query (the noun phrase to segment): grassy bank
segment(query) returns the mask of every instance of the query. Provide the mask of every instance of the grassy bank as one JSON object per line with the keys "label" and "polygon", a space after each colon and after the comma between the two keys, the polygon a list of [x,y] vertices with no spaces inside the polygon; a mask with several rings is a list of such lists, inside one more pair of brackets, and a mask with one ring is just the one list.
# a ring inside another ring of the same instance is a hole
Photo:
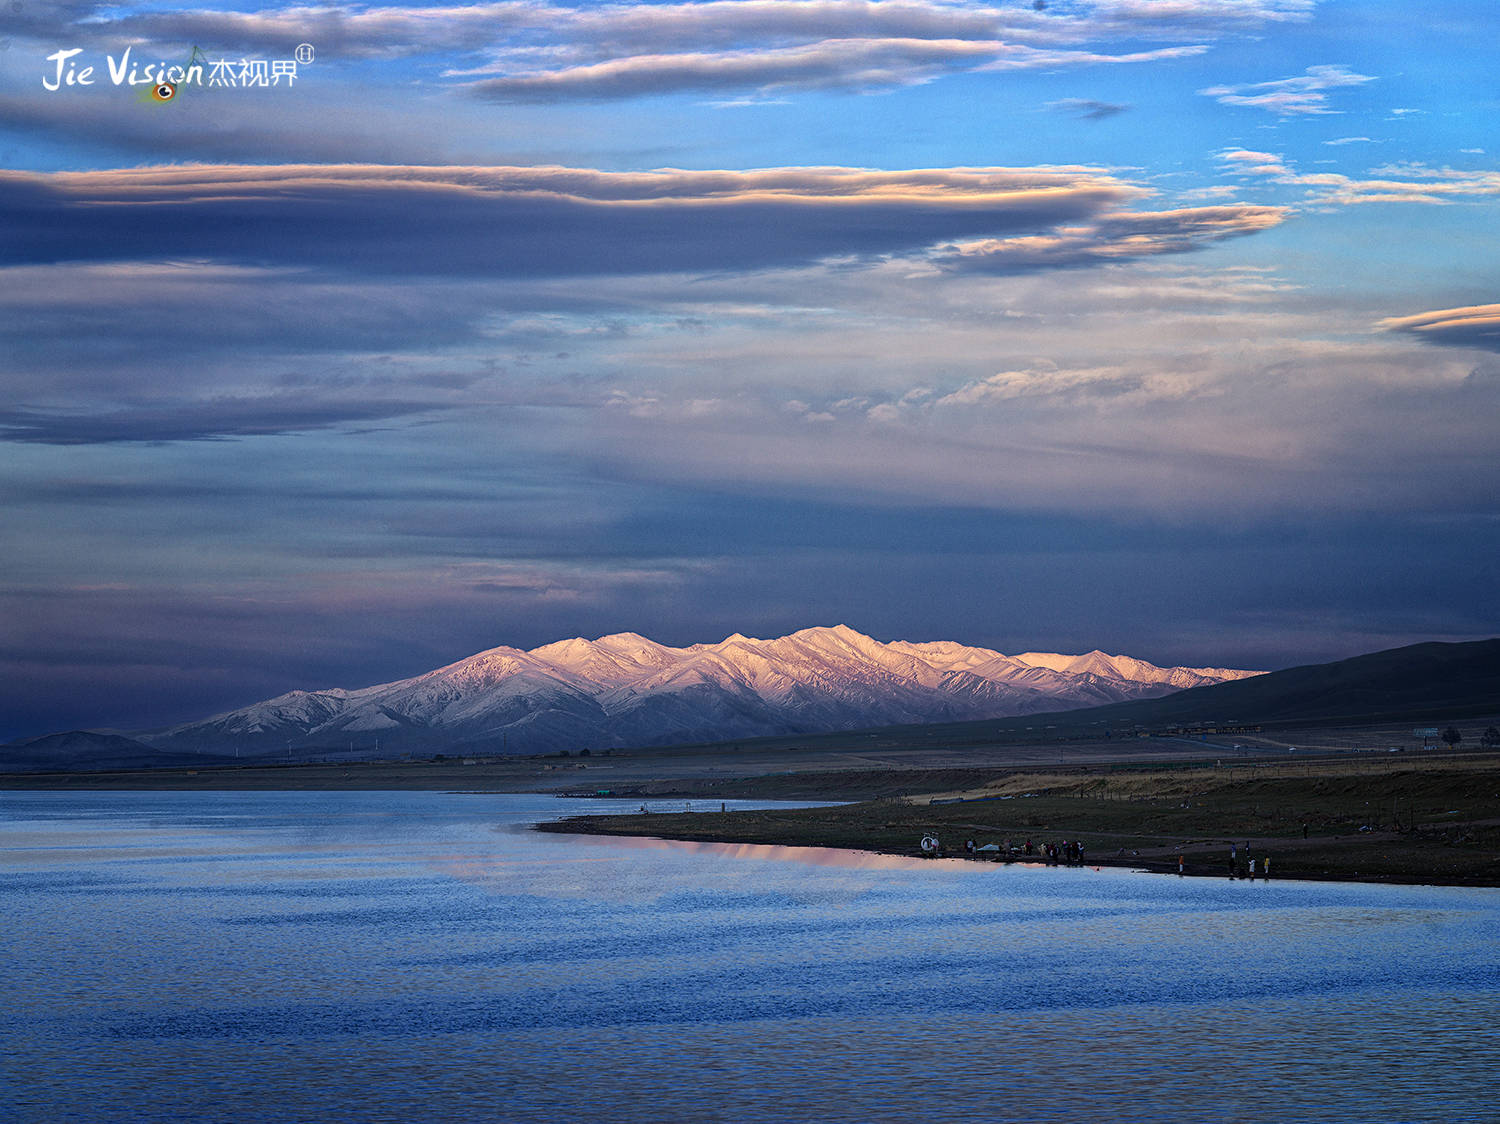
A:
{"label": "grassy bank", "polygon": [[908,855],[917,854],[923,834],[936,834],[949,855],[961,855],[966,838],[980,845],[1082,841],[1090,865],[1111,864],[1175,871],[1180,854],[1189,874],[1227,876],[1231,842],[1238,843],[1242,868],[1246,842],[1257,859],[1271,858],[1274,877],[1500,886],[1500,758],[1470,758],[1459,760],[1366,759],[1291,765],[1248,765],[1061,773],[1011,772],[931,795],[878,798],[838,807],[731,813],[708,812],[578,817],[543,826],[543,830],[711,841],[838,847]]}

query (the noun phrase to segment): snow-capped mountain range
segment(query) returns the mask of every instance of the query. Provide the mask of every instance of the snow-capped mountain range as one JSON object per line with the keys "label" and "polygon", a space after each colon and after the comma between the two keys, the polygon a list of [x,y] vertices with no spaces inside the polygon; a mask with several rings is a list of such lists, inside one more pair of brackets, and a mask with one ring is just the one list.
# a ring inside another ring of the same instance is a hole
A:
{"label": "snow-capped mountain range", "polygon": [[202,721],[135,736],[159,749],[215,752],[320,751],[408,752],[532,753],[696,742],[1022,715],[1164,695],[1183,689],[1253,676],[1259,672],[1214,668],[1161,668],[1140,660],[1096,651],[1080,656],[1027,652],[1016,657],[952,642],[880,642],[842,625],[806,629],[778,639],[763,640],[734,635],[721,642],[673,649],[633,633],[557,642],[528,651],[500,646],[410,679],[354,690],[296,691]]}

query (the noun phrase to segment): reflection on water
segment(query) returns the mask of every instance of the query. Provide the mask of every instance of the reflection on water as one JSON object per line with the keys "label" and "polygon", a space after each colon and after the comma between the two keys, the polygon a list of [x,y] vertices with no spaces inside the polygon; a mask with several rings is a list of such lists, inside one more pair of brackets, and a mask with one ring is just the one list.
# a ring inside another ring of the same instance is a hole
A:
{"label": "reflection on water", "polygon": [[[1489,1088],[1500,1061],[1492,1030],[1500,1011],[1500,897],[1494,891],[1190,880],[1105,871],[904,859],[819,849],[553,836],[516,828],[576,807],[550,798],[403,793],[0,794],[1,1036],[6,1056],[0,1120],[896,1121],[916,1118],[1033,1121],[1495,1121]],[[633,811],[634,805],[598,801],[589,810]]]}
{"label": "reflection on water", "polygon": [[720,858],[781,862],[795,862],[809,865],[861,870],[963,869],[972,870],[973,864],[958,859],[934,860],[831,848],[745,843],[722,843],[637,837],[579,836],[578,841],[603,843],[614,849],[662,850]]}

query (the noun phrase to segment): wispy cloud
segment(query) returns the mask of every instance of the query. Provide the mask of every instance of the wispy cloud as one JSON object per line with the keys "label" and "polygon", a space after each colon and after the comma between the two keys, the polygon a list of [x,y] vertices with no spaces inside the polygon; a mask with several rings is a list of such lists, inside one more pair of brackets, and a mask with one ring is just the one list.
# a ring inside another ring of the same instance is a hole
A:
{"label": "wispy cloud", "polygon": [[1089,226],[1066,228],[1053,235],[1033,235],[960,244],[937,260],[947,268],[964,271],[1003,273],[1093,265],[1200,250],[1213,243],[1266,230],[1283,223],[1290,214],[1290,208],[1248,204],[1237,204],[1150,212],[1119,212],[1108,214]]}
{"label": "wispy cloud", "polygon": [[1362,85],[1376,79],[1372,77],[1355,73],[1342,65],[1309,66],[1303,75],[1257,83],[1208,87],[1197,91],[1202,95],[1213,97],[1222,104],[1262,109],[1283,117],[1303,115],[1321,115],[1339,112],[1328,107],[1328,90]]}
{"label": "wispy cloud", "polygon": [[390,419],[422,413],[437,408],[438,404],[408,401],[366,401],[333,398],[326,395],[290,394],[255,398],[224,398],[99,411],[82,409],[54,410],[19,408],[0,410],[0,441],[60,445],[178,442],[286,434]]}
{"label": "wispy cloud", "polygon": [[1309,188],[1305,202],[1320,205],[1345,205],[1375,203],[1398,203],[1445,204],[1500,195],[1500,171],[1433,168],[1417,163],[1387,165],[1370,170],[1370,178],[1357,178],[1337,173],[1301,173],[1280,154],[1232,148],[1219,154],[1221,165],[1228,172],[1243,176],[1263,177],[1275,183]]}
{"label": "wispy cloud", "polygon": [[1191,45],[1111,55],[1074,49],[1040,48],[989,40],[864,38],[822,41],[792,46],[758,47],[724,51],[634,55],[580,66],[527,71],[473,82],[470,88],[475,95],[495,101],[559,101],[577,99],[607,99],[689,91],[754,90],[768,94],[812,89],[876,90],[924,83],[952,70],[1018,70],[1146,62],[1200,55],[1206,47]]}
{"label": "wispy cloud", "polygon": [[768,92],[833,88],[863,89],[918,84],[956,66],[967,67],[999,58],[1006,49],[1000,44],[959,40],[897,39],[864,39],[856,40],[827,40],[807,45],[714,52],[638,55],[585,65],[517,74],[477,81],[469,88],[478,96],[497,101],[552,101],[572,99],[605,99],[685,91],[711,92],[749,89]]}
{"label": "wispy cloud", "polygon": [[[74,1],[52,12],[24,20],[26,34],[52,36],[65,32],[92,41],[126,38],[153,44],[209,43],[214,49],[289,52],[300,42],[313,42],[331,58],[443,58],[448,78],[480,77],[472,89],[486,99],[527,101],[628,97],[685,90],[760,92],[811,89],[867,90],[908,85],[979,67],[1005,69],[1148,62],[1199,53],[1217,39],[1309,17],[1313,0],[1152,0],[1109,0],[1056,7],[998,6],[973,0],[708,0],[694,3],[613,3],[589,7],[527,0],[440,6],[309,5],[244,12],[205,8],[147,11]],[[1171,44],[1142,50],[1141,41]]]}
{"label": "wispy cloud", "polygon": [[1087,120],[1103,120],[1129,110],[1130,105],[1083,99],[1063,99],[1049,103],[1047,108]]}
{"label": "wispy cloud", "polygon": [[[1000,403],[1023,398],[1063,398],[1114,397],[1127,394],[1161,396],[1164,388],[1171,388],[1173,381],[1170,377],[1150,376],[1121,367],[1066,369],[1050,366],[1030,369],[1003,371],[969,383],[935,400],[935,408],[958,408]],[[1177,397],[1180,391],[1168,389],[1166,396]],[[1154,382],[1158,385],[1148,389],[1148,383]]]}
{"label": "wispy cloud", "polygon": [[280,101],[274,114],[253,98],[224,97],[221,90],[202,90],[203,95],[177,99],[168,112],[145,111],[134,98],[57,98],[0,94],[0,117],[8,129],[53,144],[63,137],[87,143],[91,150],[127,156],[119,164],[142,163],[142,156],[177,161],[187,152],[201,160],[251,161],[372,162],[414,161],[435,164],[451,158],[451,138],[434,131],[413,107],[365,103],[359,116],[347,113],[337,91],[308,87]]}
{"label": "wispy cloud", "polygon": [[548,5],[518,0],[463,5],[415,6],[374,6],[342,3],[301,5],[246,11],[207,8],[145,9],[118,6],[94,0],[70,0],[37,12],[34,5],[12,4],[9,22],[17,33],[53,38],[65,32],[91,42],[121,40],[168,45],[203,44],[206,48],[290,53],[302,42],[313,42],[329,57],[403,56],[470,50],[494,43],[527,28],[543,28],[559,10]]}

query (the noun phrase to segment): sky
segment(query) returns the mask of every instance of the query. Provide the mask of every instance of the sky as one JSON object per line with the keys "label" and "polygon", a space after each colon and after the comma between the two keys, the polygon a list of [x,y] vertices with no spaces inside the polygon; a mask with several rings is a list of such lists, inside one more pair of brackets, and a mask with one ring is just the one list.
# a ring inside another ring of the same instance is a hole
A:
{"label": "sky", "polygon": [[700,0],[693,2],[121,3],[0,0],[0,739],[74,728],[141,729],[198,718],[299,687],[361,686],[416,674],[486,648],[632,630],[675,646],[843,623],[883,640],[953,640],[1003,651],[1121,652],[1165,665],[1283,668],[1428,640],[1472,640],[1500,633],[1500,70],[1500,5],[1336,0]]}

